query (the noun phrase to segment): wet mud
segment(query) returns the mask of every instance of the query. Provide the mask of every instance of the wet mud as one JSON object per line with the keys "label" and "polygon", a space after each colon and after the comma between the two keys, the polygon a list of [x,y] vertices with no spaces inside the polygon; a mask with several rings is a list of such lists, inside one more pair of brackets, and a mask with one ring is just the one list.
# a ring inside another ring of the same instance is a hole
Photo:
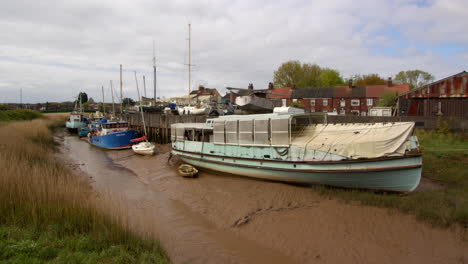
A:
{"label": "wet mud", "polygon": [[136,231],[153,235],[159,240],[174,263],[468,263],[468,243],[461,229],[438,229],[418,221],[414,217],[386,209],[365,206],[324,198],[307,187],[204,172],[199,173],[199,178],[183,178],[178,175],[173,161],[168,163],[169,146],[160,146],[158,155],[151,157],[134,155],[131,150],[117,151],[105,151],[92,146],[76,137],[65,135],[62,139],[62,153],[85,177],[91,177],[91,182],[95,190],[115,197],[124,205],[129,223]]}

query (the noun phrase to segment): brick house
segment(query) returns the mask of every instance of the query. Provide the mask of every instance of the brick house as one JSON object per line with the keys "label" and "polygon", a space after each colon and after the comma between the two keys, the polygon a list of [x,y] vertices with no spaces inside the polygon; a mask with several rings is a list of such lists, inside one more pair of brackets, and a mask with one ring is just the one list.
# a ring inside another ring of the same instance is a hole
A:
{"label": "brick house", "polygon": [[393,85],[390,78],[386,85],[353,86],[322,87],[316,88],[306,88],[292,89],[291,98],[286,100],[288,105],[294,102],[300,102],[304,105],[304,109],[308,110],[311,112],[334,112],[341,115],[367,115],[368,108],[377,106],[379,99],[383,96],[386,91],[390,91],[402,94],[409,91],[409,84],[405,84]]}

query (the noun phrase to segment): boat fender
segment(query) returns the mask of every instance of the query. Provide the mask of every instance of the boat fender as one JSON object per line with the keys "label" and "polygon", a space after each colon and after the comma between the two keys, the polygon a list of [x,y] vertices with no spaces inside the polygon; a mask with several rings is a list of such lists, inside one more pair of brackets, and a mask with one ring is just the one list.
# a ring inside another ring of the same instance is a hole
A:
{"label": "boat fender", "polygon": [[193,178],[194,177],[198,174],[198,170],[194,167],[188,164],[181,164],[178,169],[179,174],[184,177],[189,177]]}

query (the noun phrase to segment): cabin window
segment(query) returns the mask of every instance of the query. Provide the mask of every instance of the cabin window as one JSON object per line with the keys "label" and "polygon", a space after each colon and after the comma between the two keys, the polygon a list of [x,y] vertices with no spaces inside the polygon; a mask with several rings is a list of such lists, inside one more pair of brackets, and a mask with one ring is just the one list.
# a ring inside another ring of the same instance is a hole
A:
{"label": "cabin window", "polygon": [[217,144],[225,144],[225,126],[224,121],[215,121],[213,126],[214,136],[214,143]]}
{"label": "cabin window", "polygon": [[253,120],[239,120],[239,143],[240,145],[245,144],[249,144],[247,145],[253,144]]}
{"label": "cabin window", "polygon": [[360,105],[360,101],[358,99],[354,99],[352,100],[351,101],[351,106],[359,106]]}
{"label": "cabin window", "polygon": [[176,141],[184,141],[184,136],[185,128],[183,127],[177,127],[176,130]]}
{"label": "cabin window", "polygon": [[310,104],[311,106],[315,106],[315,99],[310,99]]}
{"label": "cabin window", "polygon": [[268,145],[270,144],[269,131],[269,120],[255,120],[254,123],[254,131],[255,129],[254,136],[254,144],[263,145]]}
{"label": "cabin window", "polygon": [[352,115],[355,116],[359,116],[359,111],[357,110],[351,110]]}
{"label": "cabin window", "polygon": [[371,98],[369,98],[365,101],[367,101],[367,106],[372,106],[373,104],[373,99]]}
{"label": "cabin window", "polygon": [[226,135],[226,144],[232,144],[237,145],[238,143],[238,121],[236,120],[232,120],[230,121],[226,121],[225,125]]}
{"label": "cabin window", "polygon": [[171,142],[175,142],[176,140],[176,130],[175,126],[171,126]]}
{"label": "cabin window", "polygon": [[328,99],[323,99],[323,106],[328,106]]}
{"label": "cabin window", "polygon": [[271,144],[275,146],[289,146],[289,120],[288,118],[284,118],[282,119],[271,119]]}

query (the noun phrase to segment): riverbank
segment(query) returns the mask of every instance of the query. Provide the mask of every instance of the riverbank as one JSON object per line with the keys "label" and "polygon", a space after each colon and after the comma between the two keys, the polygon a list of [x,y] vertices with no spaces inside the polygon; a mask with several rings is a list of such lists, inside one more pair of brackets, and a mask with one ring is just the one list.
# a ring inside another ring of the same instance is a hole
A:
{"label": "riverbank", "polygon": [[[106,152],[112,161],[131,171],[146,187],[184,205],[199,217],[204,218],[224,232],[233,233],[242,238],[290,258],[286,263],[464,263],[468,261],[468,246],[466,229],[457,224],[444,228],[435,227],[428,222],[420,221],[414,216],[385,208],[370,206],[351,200],[344,202],[336,196],[320,194],[315,187],[308,187],[237,177],[201,172],[197,179],[186,179],[177,175],[175,167],[167,163],[169,146],[161,146],[157,157],[142,157],[134,155],[130,151]],[[401,199],[407,196],[391,194],[392,199]],[[177,237],[178,230],[170,230]],[[372,193],[376,195],[387,196],[387,194]],[[189,251],[184,254],[197,254]],[[167,251],[171,251],[170,244]]]}
{"label": "riverbank", "polygon": [[62,263],[169,263],[164,252],[156,241],[143,239],[130,232],[124,221],[115,214],[113,218],[109,211],[102,210],[103,206],[96,197],[95,193],[83,179],[73,174],[71,170],[58,161],[54,153],[57,151],[51,128],[64,123],[63,115],[56,115],[52,118],[28,121],[8,122],[0,127],[0,167],[2,171],[0,178],[0,262],[17,263],[43,263],[47,262]]}

